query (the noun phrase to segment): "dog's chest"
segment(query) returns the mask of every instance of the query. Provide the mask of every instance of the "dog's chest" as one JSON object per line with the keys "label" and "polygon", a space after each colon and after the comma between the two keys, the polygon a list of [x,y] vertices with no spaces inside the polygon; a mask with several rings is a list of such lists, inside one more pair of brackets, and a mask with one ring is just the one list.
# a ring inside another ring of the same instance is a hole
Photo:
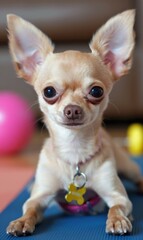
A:
{"label": "dog's chest", "polygon": [[95,144],[95,140],[90,140],[89,142],[85,141],[85,139],[76,139],[71,141],[69,140],[63,143],[61,142],[59,150],[58,148],[59,157],[62,161],[67,162],[72,165],[75,165],[79,163],[85,163],[93,155],[97,150]]}

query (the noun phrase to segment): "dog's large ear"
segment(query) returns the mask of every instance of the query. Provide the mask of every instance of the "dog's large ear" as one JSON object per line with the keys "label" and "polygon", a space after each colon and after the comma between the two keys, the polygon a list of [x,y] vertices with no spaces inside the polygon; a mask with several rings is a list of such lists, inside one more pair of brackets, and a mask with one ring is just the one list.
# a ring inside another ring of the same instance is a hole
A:
{"label": "dog's large ear", "polygon": [[134,47],[135,41],[134,42],[135,34],[133,28],[134,28],[135,12],[135,10],[128,10],[124,12],[113,17],[106,22],[106,24],[101,27],[93,37],[90,44],[90,47],[94,55],[94,53],[99,54],[102,60],[107,67],[108,67],[112,74],[114,79],[118,79],[120,77],[124,75],[130,70],[132,63],[132,52]]}
{"label": "dog's large ear", "polygon": [[18,76],[23,78],[27,80],[28,82],[32,84],[37,68],[41,66],[43,64],[48,53],[53,52],[54,48],[51,42],[51,40],[32,24],[15,15],[8,15],[7,18],[8,23],[9,41],[9,45],[10,49],[16,69]]}

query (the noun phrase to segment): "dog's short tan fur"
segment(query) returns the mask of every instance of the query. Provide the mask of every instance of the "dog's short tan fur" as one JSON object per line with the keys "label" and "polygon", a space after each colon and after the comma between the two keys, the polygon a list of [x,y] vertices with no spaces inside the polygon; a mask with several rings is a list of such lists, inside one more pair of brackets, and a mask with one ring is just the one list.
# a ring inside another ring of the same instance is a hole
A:
{"label": "dog's short tan fur", "polygon": [[[25,203],[23,207],[23,216],[15,221],[11,222],[7,229],[7,233],[18,236],[21,235],[26,235],[33,232],[37,223],[41,221],[44,210],[55,196],[59,189],[63,189],[67,190],[69,185],[72,181],[75,171],[76,165],[79,164],[81,169],[87,176],[87,182],[86,187],[92,189],[100,195],[107,204],[109,208],[109,212],[106,227],[107,233],[122,234],[132,231],[132,226],[129,219],[132,209],[132,205],[122,184],[117,174],[117,170],[122,173],[139,186],[142,191],[143,187],[143,178],[137,165],[129,160],[128,156],[114,143],[110,137],[101,126],[103,113],[108,104],[109,98],[109,94],[116,79],[127,73],[131,67],[134,44],[134,34],[133,30],[135,10],[128,10],[112,18],[94,35],[90,44],[91,53],[86,53],[75,51],[68,51],[60,53],[53,53],[54,48],[50,39],[34,26],[17,16],[13,15],[8,15],[8,25],[10,48],[11,53],[18,76],[25,78],[29,83],[33,85],[38,95],[40,107],[44,114],[45,122],[50,134],[43,147],[37,169],[35,183],[30,197]],[[91,96],[90,91],[95,86],[101,87],[105,94],[99,99]],[[49,99],[44,96],[44,89],[51,85],[56,91],[56,96]],[[66,116],[72,112],[75,107],[79,120],[70,118]],[[68,106],[69,112],[65,112]]]}

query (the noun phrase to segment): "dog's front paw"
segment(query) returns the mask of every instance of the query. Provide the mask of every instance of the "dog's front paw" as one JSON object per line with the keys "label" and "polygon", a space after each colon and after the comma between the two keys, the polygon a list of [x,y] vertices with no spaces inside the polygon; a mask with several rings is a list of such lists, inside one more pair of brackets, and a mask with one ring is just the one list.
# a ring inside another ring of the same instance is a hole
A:
{"label": "dog's front paw", "polygon": [[16,220],[11,222],[7,228],[7,234],[10,234],[14,236],[24,236],[32,234],[35,229],[35,225],[32,220],[33,219],[24,219],[23,217],[21,218],[20,218]]}
{"label": "dog's front paw", "polygon": [[128,233],[132,231],[132,225],[130,221],[127,217],[123,216],[114,216],[109,218],[108,217],[106,224],[106,231],[107,233],[118,234],[122,235]]}

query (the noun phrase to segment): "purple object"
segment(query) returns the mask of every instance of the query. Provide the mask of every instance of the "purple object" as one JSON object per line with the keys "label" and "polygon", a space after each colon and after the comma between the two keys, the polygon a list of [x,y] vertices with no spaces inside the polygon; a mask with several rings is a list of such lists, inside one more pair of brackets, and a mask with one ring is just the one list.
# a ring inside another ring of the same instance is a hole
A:
{"label": "purple object", "polygon": [[101,200],[101,199],[95,192],[95,196],[91,199],[90,199],[83,204],[81,205],[74,204],[62,202],[58,202],[61,207],[66,211],[69,213],[74,214],[96,214],[96,210],[98,209],[98,204],[100,204]]}

